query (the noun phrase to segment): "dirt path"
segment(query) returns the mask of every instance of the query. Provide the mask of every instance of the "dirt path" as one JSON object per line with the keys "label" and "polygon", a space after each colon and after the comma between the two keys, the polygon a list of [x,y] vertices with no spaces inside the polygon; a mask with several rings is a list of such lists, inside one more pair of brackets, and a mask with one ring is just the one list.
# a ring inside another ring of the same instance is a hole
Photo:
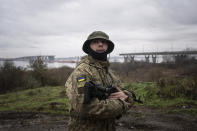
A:
{"label": "dirt path", "polygon": [[[131,131],[129,130],[138,131],[150,131],[154,130],[158,131],[196,131],[197,127],[197,116],[194,116],[186,114],[168,114],[161,110],[156,109],[152,109],[140,106],[140,107],[133,108],[128,114],[117,121],[117,131]],[[68,117],[62,116],[51,116],[46,114],[24,113],[0,113],[0,131],[66,131],[67,127]]]}
{"label": "dirt path", "polygon": [[118,126],[117,129],[121,131],[128,131],[129,129],[135,131],[150,131],[154,130],[167,131],[196,131],[197,129],[197,116],[194,116],[186,114],[177,114],[179,113],[173,114],[166,113],[166,110],[151,109],[149,108],[144,107],[140,106],[142,107],[137,107],[132,110],[131,109],[128,115],[130,115],[129,116],[121,118],[118,122],[119,124],[123,126]]}

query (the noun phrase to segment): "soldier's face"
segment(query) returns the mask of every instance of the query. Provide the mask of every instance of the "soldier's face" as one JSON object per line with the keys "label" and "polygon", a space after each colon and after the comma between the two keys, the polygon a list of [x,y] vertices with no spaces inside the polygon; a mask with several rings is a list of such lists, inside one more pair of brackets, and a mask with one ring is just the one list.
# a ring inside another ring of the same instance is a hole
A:
{"label": "soldier's face", "polygon": [[98,53],[102,53],[106,51],[108,49],[108,45],[106,40],[102,39],[95,39],[91,41],[90,46],[91,49]]}

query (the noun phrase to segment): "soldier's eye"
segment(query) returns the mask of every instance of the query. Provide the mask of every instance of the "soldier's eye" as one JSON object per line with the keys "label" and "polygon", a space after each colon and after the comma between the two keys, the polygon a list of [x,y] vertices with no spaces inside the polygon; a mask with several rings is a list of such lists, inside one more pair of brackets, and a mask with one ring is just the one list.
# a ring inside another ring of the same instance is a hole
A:
{"label": "soldier's eye", "polygon": [[98,43],[98,40],[94,40],[91,42],[95,43]]}
{"label": "soldier's eye", "polygon": [[107,43],[106,40],[101,40],[102,43]]}

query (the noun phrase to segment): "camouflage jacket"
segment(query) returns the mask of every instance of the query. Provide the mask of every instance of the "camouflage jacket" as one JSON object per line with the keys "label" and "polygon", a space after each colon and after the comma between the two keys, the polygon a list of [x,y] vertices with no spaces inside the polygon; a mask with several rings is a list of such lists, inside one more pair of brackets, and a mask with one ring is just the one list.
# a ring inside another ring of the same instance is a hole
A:
{"label": "camouflage jacket", "polygon": [[[111,85],[120,86],[120,80],[115,77],[114,73],[112,73],[112,71],[108,69],[109,65],[108,61],[102,62],[104,61],[99,61],[94,59],[90,56],[86,56],[82,58],[82,59],[78,64],[76,68],[73,72],[69,77],[65,85],[66,89],[66,92],[71,104],[70,113],[71,116],[69,126],[69,130],[76,131],[90,131],[88,130],[101,131],[99,130],[106,131],[115,130],[115,121],[116,117],[122,115],[125,111],[129,109],[129,108],[123,100],[110,100],[112,99],[100,100],[94,97],[91,101],[90,104],[83,104],[84,96],[83,88],[84,88],[85,83],[89,81],[93,81],[102,86],[106,87]],[[131,103],[133,102],[132,98],[129,97],[128,101],[127,102]],[[123,91],[127,94],[129,92]]]}

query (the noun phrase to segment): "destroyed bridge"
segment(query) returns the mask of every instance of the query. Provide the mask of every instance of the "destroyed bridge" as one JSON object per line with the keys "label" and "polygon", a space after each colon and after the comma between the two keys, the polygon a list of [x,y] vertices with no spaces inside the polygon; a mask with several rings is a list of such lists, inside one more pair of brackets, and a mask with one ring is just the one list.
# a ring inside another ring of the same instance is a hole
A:
{"label": "destroyed bridge", "polygon": [[160,54],[162,56],[166,55],[170,55],[174,57],[175,58],[175,62],[179,62],[184,60],[190,55],[197,55],[197,51],[169,51],[171,52],[165,51],[167,52],[146,52],[130,53],[124,53],[119,55],[124,57],[124,62],[134,62],[135,55],[136,56],[143,55],[145,58],[145,60],[148,64],[150,61],[150,57],[152,58],[152,62],[155,63],[156,63],[157,58]]}
{"label": "destroyed bridge", "polygon": [[53,62],[55,60],[55,56],[53,55],[40,55],[36,56],[27,56],[15,58],[6,58],[1,60],[12,61],[25,61],[34,60],[38,58],[39,58],[44,61],[49,62]]}

